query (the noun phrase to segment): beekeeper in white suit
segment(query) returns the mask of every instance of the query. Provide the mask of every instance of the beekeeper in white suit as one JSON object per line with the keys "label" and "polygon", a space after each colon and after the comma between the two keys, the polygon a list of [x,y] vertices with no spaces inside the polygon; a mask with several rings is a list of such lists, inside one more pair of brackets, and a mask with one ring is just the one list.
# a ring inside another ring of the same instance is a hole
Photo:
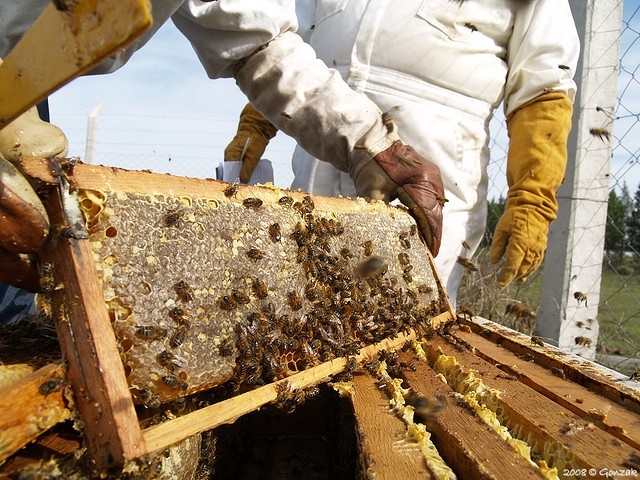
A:
{"label": "beekeeper in white suit", "polygon": [[[297,6],[302,34],[326,64],[336,69],[352,89],[365,94],[395,121],[401,137],[440,168],[448,201],[444,209],[442,246],[435,262],[453,302],[464,271],[457,258],[471,256],[481,241],[486,223],[487,172],[489,134],[488,125],[494,111],[503,100],[510,140],[507,169],[509,189],[506,210],[496,229],[490,257],[495,262],[507,258],[497,280],[503,287],[515,279],[523,281],[541,264],[546,247],[548,224],[555,219],[557,208],[555,193],[563,179],[566,166],[566,142],[571,123],[572,105],[576,87],[573,78],[579,54],[579,41],[567,0],[299,0]],[[319,161],[299,146],[293,155],[294,187],[317,194],[353,196],[357,192],[349,175],[326,162]],[[241,116],[238,133],[226,150],[226,158],[232,161],[248,136],[253,138],[244,160],[245,179],[276,130],[248,104]]]}
{"label": "beekeeper in white suit", "polygon": [[[401,141],[394,127],[383,120],[380,110],[371,100],[349,88],[339,75],[317,59],[314,50],[296,34],[297,22],[294,0],[218,0],[207,2],[196,0],[152,0],[153,29],[138,41],[100,67],[99,72],[110,72],[124,64],[131,55],[146,42],[169,17],[191,42],[208,75],[212,78],[233,77],[252,103],[279,128],[292,136],[312,155],[329,160],[340,170],[350,172],[359,194],[386,200],[398,198],[411,210],[429,247],[436,255],[440,244],[444,192],[438,167]],[[0,280],[37,290],[36,265],[18,254],[38,251],[48,233],[48,220],[36,196],[14,170],[10,182],[0,183],[0,255],[2,263],[13,262],[11,269],[0,266]],[[9,129],[0,144],[3,168],[9,172],[14,158],[44,151],[47,156],[64,155],[66,141],[58,129],[40,125],[34,115],[19,117],[19,128]],[[2,0],[0,20],[0,31],[5,38],[17,39],[30,26],[25,12],[41,11],[49,0]],[[194,92],[194,103],[199,95],[211,95],[208,91]],[[46,133],[36,136],[29,135],[37,128]],[[29,285],[24,278],[32,278]]]}

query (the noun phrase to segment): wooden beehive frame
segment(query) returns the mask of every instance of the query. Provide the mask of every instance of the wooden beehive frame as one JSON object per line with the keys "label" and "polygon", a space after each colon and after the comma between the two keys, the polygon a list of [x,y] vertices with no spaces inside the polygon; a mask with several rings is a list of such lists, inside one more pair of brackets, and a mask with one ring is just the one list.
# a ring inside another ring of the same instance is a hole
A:
{"label": "wooden beehive frame", "polygon": [[[339,358],[305,370],[282,380],[144,430],[140,426],[131,396],[88,240],[54,233],[41,253],[41,261],[56,264],[54,299],[58,289],[63,290],[66,301],[54,302],[57,331],[63,354],[68,366],[68,377],[75,396],[76,407],[82,418],[87,448],[100,468],[117,464],[166,447],[197,433],[234,421],[238,417],[276,399],[279,383],[288,382],[291,389],[305,388],[326,380],[345,369],[346,358]],[[149,183],[149,173],[90,166],[80,164],[74,166],[69,179],[73,190],[79,188],[95,189],[117,185],[119,189],[143,194],[157,191],[158,185]],[[59,231],[67,226],[68,218],[64,203],[65,192],[59,188],[60,176],[67,177],[57,166],[41,159],[25,162],[23,169],[38,184],[48,209],[52,228]],[[193,195],[198,192],[218,188],[220,195],[225,187],[222,183],[179,177],[166,176],[166,186],[173,195]],[[416,336],[413,332],[363,348],[356,358],[360,362],[372,357],[380,350],[397,348]],[[454,319],[450,305],[445,312],[432,319],[434,326]],[[342,201],[332,200],[332,209]],[[438,282],[435,267],[430,266]],[[155,182],[161,176],[154,175]]]}

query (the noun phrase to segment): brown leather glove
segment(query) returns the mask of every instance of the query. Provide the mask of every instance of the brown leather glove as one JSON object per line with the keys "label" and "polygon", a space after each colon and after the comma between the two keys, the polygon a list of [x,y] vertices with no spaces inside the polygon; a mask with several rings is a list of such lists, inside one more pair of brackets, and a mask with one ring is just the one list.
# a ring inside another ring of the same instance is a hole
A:
{"label": "brown leather glove", "polygon": [[49,232],[49,221],[45,208],[29,183],[13,164],[23,157],[42,157],[46,158],[67,155],[67,139],[59,128],[39,119],[36,108],[34,107],[24,113],[0,131],[0,281],[32,291],[37,289],[37,274],[36,263],[27,254],[35,252],[41,247]]}
{"label": "brown leather glove", "polygon": [[[262,156],[270,139],[274,137],[279,130],[265,118],[248,102],[241,113],[239,121],[237,133],[225,150],[224,155],[224,161],[237,161],[241,160],[243,162],[240,173],[240,181],[244,183],[248,183],[255,168]],[[241,154],[244,150],[244,156]]]}
{"label": "brown leather glove", "polygon": [[413,215],[424,238],[434,257],[437,255],[440,247],[442,231],[442,209],[446,201],[443,184],[439,168],[433,163],[421,156],[411,147],[397,140],[390,147],[374,156],[372,160],[359,170],[354,180],[358,195],[378,200],[390,201],[397,198],[407,207]]}

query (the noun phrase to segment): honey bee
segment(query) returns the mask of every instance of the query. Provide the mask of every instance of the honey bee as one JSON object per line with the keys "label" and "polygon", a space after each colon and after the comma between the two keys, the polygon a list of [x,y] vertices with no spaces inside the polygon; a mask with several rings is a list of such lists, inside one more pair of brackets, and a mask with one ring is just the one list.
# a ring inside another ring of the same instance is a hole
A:
{"label": "honey bee", "polygon": [[315,204],[311,196],[309,195],[305,195],[302,200],[302,205],[306,213],[307,212],[311,212],[315,208]]}
{"label": "honey bee", "polygon": [[252,282],[251,288],[252,292],[257,298],[262,299],[266,298],[268,294],[268,289],[266,283],[259,278],[255,278]]}
{"label": "honey bee", "polygon": [[183,413],[186,409],[187,404],[187,400],[186,397],[182,396],[178,396],[174,402],[175,409],[176,413]]}
{"label": "honey bee", "polygon": [[408,254],[404,252],[402,252],[398,254],[398,263],[399,261],[400,265],[405,266],[409,265],[410,261],[410,258]]}
{"label": "honey bee", "polygon": [[238,303],[236,304],[244,305],[249,304],[250,300],[249,296],[244,292],[238,289],[232,289],[232,295],[233,299]]}
{"label": "honey bee", "polygon": [[462,241],[462,246],[467,250],[471,250],[471,247],[469,243],[465,240]]}
{"label": "honey bee", "polygon": [[410,227],[409,232],[411,236],[415,236],[417,233],[417,225],[413,224]]}
{"label": "honey bee", "polygon": [[182,211],[180,210],[172,210],[165,215],[164,219],[164,223],[166,227],[174,227],[178,225],[182,217]]}
{"label": "honey bee", "polygon": [[472,32],[477,32],[478,30],[478,28],[476,26],[469,22],[465,22],[464,25],[464,27],[469,29]]}
{"label": "honey bee", "polygon": [[291,310],[296,311],[301,309],[303,305],[302,304],[302,300],[299,294],[298,294],[294,292],[288,292],[287,295],[287,300]]}
{"label": "honey bee", "polygon": [[580,304],[580,303],[584,302],[586,308],[587,304],[587,295],[584,293],[579,291],[575,291],[577,292],[574,292],[574,297],[577,301],[579,306]]}
{"label": "honey bee", "polygon": [[174,371],[177,368],[182,368],[182,364],[177,358],[174,354],[164,349],[158,356],[158,363],[163,366],[168,368],[170,371]]}
{"label": "honey bee", "polygon": [[269,226],[269,234],[270,238],[273,243],[280,242],[281,240],[281,229],[279,223],[275,223]]}
{"label": "honey bee", "polygon": [[250,208],[254,210],[257,210],[262,206],[263,202],[261,199],[250,197],[252,198],[246,198],[243,202],[243,206],[247,208]]}
{"label": "honey bee", "polygon": [[601,128],[590,128],[589,133],[602,141],[610,141],[611,135],[611,134],[608,130]]}
{"label": "honey bee", "polygon": [[186,281],[180,280],[174,285],[174,289],[177,294],[181,300],[185,301],[185,302],[193,300],[193,293],[192,289]]}
{"label": "honey bee", "polygon": [[467,258],[460,256],[459,256],[457,260],[457,264],[458,263],[468,270],[474,272],[478,271],[478,269],[476,265]]}
{"label": "honey bee", "polygon": [[505,307],[505,314],[510,315],[518,319],[525,320],[530,319],[534,317],[534,313],[529,310],[526,306],[521,304],[517,302],[509,302]]}
{"label": "honey bee", "polygon": [[629,379],[629,380],[636,381],[640,381],[640,371],[638,370],[636,370],[630,374]]}
{"label": "honey bee", "polygon": [[566,71],[570,70],[570,67],[566,65],[562,64],[558,65],[559,68]]}
{"label": "honey bee", "polygon": [[574,338],[575,344],[579,346],[588,347],[592,345],[592,339],[583,336],[579,336]]}
{"label": "honey bee", "polygon": [[70,239],[76,239],[78,238],[76,234],[73,229],[69,226],[59,226],[57,230],[59,236],[63,238]]}
{"label": "honey bee", "polygon": [[345,367],[348,372],[353,372],[358,369],[358,364],[355,358],[355,357],[350,356],[347,360]]}
{"label": "honey bee", "polygon": [[411,248],[411,244],[409,238],[409,233],[407,232],[401,232],[399,236],[400,242],[402,247],[406,249],[410,249]]}
{"label": "honey bee", "polygon": [[238,186],[239,182],[235,181],[234,183],[225,188],[225,189],[223,193],[227,198],[231,198],[237,194]]}
{"label": "honey bee", "polygon": [[362,246],[364,250],[364,256],[368,256],[372,255],[374,246],[372,240],[368,240],[364,242],[363,241]]}
{"label": "honey bee", "polygon": [[39,266],[40,274],[39,284],[40,288],[40,292],[47,294],[53,292],[55,289],[55,280],[53,274],[54,268],[54,264],[51,262],[44,262]]}
{"label": "honey bee", "polygon": [[65,381],[63,379],[54,377],[46,381],[41,384],[38,390],[40,394],[46,396],[59,390],[65,385]]}
{"label": "honey bee", "polygon": [[369,278],[381,276],[385,274],[388,268],[387,264],[379,257],[371,257],[371,258],[359,264],[355,272],[361,277],[367,279]]}
{"label": "honey bee", "polygon": [[143,338],[150,340],[159,340],[165,338],[167,335],[167,330],[161,327],[152,325],[145,325],[136,327],[135,334]]}
{"label": "honey bee", "polygon": [[411,274],[409,272],[405,271],[402,276],[405,282],[408,284],[413,282],[413,278]]}
{"label": "honey bee", "polygon": [[169,312],[169,316],[175,321],[181,324],[186,325],[188,326],[189,324],[188,316],[187,312],[183,309],[179,307],[173,307]]}
{"label": "honey bee", "polygon": [[237,301],[231,296],[225,295],[220,298],[218,303],[220,308],[223,310],[228,311],[232,310],[236,308],[237,308]]}
{"label": "honey bee", "polygon": [[544,346],[544,342],[540,339],[540,337],[535,336],[531,336],[531,344],[534,345],[540,346]]}
{"label": "honey bee", "polygon": [[144,388],[140,389],[138,395],[141,401],[149,408],[155,409],[160,407],[161,403],[157,394],[153,394],[147,387],[142,387]]}
{"label": "honey bee", "polygon": [[231,339],[227,338],[221,342],[219,349],[219,352],[220,356],[227,357],[233,355],[235,348],[234,342]]}
{"label": "honey bee", "polygon": [[344,258],[346,259],[354,257],[350,250],[346,247],[343,247],[340,251],[340,255]]}
{"label": "honey bee", "polygon": [[281,112],[281,116],[287,119],[291,119],[292,118],[291,115],[286,112],[282,111],[284,112]]}
{"label": "honey bee", "polygon": [[251,248],[246,251],[246,255],[251,259],[254,260],[258,260],[263,259],[264,255],[262,251],[256,248]]}
{"label": "honey bee", "polygon": [[170,342],[170,346],[173,348],[177,348],[181,346],[184,342],[186,338],[187,334],[187,330],[185,328],[181,328],[173,335]]}
{"label": "honey bee", "polygon": [[188,386],[187,382],[183,381],[177,376],[173,374],[169,374],[162,376],[162,382],[166,385],[172,388],[176,388],[183,391],[187,390]]}
{"label": "honey bee", "polygon": [[294,201],[294,200],[292,197],[288,196],[284,196],[280,198],[279,197],[278,204],[279,204],[283,206],[289,206],[293,205]]}

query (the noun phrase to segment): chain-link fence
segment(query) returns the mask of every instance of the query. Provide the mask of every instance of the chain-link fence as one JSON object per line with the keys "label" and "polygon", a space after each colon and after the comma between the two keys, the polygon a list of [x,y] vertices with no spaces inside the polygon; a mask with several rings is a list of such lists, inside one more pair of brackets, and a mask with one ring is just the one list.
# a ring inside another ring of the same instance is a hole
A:
{"label": "chain-link fence", "polygon": [[[620,38],[620,55],[616,104],[611,120],[613,131],[591,128],[595,149],[600,141],[610,144],[612,151],[610,174],[610,188],[597,320],[599,324],[595,361],[629,374],[640,367],[640,244],[640,166],[638,160],[640,143],[640,3],[627,0],[624,5]],[[546,294],[542,289],[542,271],[537,272],[522,286],[515,286],[503,292],[495,288],[495,268],[486,261],[493,229],[501,213],[507,189],[505,184],[506,144],[504,119],[496,117],[492,123],[492,158],[489,168],[490,181],[489,224],[483,245],[474,258],[479,270],[467,273],[459,298],[459,304],[465,306],[475,313],[529,334],[535,334],[535,322],[541,296]],[[555,344],[558,339],[546,339]]]}
{"label": "chain-link fence", "polygon": [[[607,143],[612,149],[610,177],[610,196],[597,318],[600,328],[597,343],[596,360],[626,373],[634,370],[634,359],[639,357],[640,341],[640,179],[638,160],[640,145],[640,4],[636,0],[624,2],[623,17],[619,38],[620,48],[617,101],[612,116],[613,131],[594,131],[594,141]],[[191,104],[192,114],[181,116],[169,107],[160,115],[149,114],[151,107],[141,107],[144,114],[134,115],[111,114],[107,108],[100,118],[99,132],[137,131],[135,142],[105,142],[100,134],[96,144],[97,162],[118,166],[203,177],[215,177],[215,166],[221,161],[224,148],[235,132],[237,117],[244,103],[244,98],[238,98],[232,110],[226,112],[208,107],[213,116]],[[489,220],[484,242],[472,260],[477,270],[467,272],[458,296],[458,307],[529,334],[534,334],[536,318],[543,293],[542,270],[534,273],[524,285],[515,284],[506,290],[497,289],[495,280],[496,270],[487,259],[494,226],[503,210],[507,189],[505,171],[508,142],[504,118],[499,108],[491,124],[491,161],[488,167],[489,185]],[[294,144],[292,140],[281,134],[269,146],[266,154],[274,163],[277,184],[284,187],[289,185],[292,177],[289,162]],[[72,154],[84,157],[85,129],[75,125],[61,125],[71,142]],[[545,339],[551,343],[557,343],[557,339]],[[194,55],[185,49],[184,56]],[[172,40],[175,49],[181,46]]]}

